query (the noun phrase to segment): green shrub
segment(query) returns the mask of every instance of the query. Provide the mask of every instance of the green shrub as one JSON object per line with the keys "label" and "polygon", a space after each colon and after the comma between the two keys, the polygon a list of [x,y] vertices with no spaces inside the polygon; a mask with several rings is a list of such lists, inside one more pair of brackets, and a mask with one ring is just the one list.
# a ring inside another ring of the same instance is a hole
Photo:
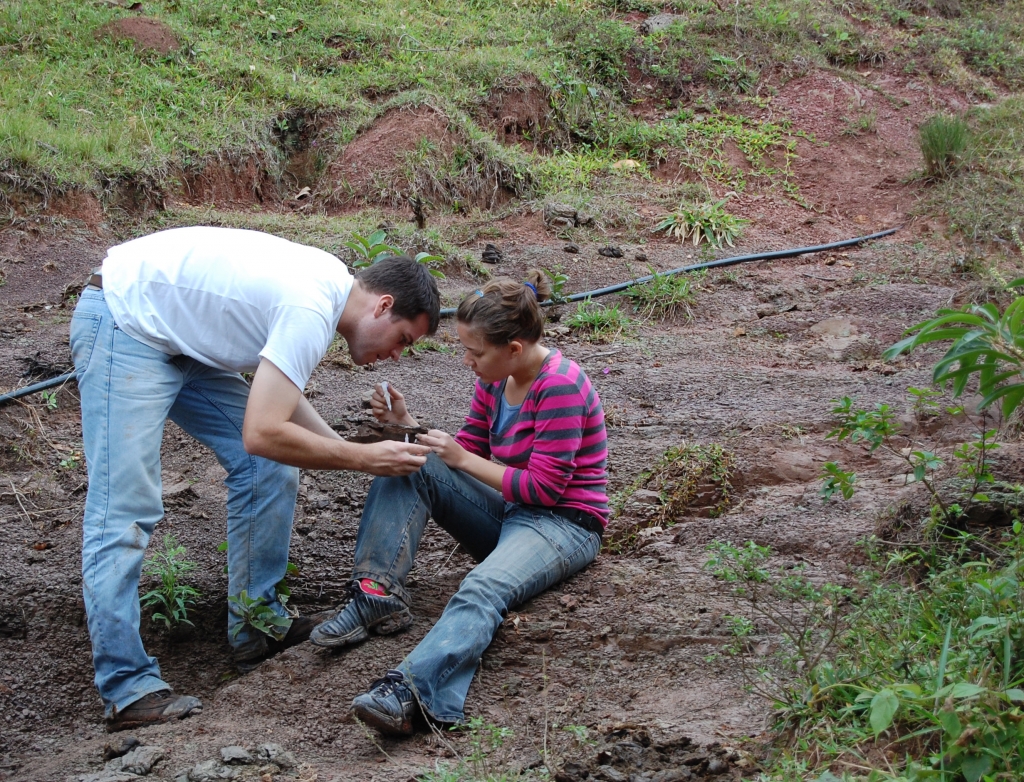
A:
{"label": "green shrub", "polygon": [[693,284],[695,276],[686,274],[669,275],[656,273],[651,269],[653,279],[645,283],[632,286],[625,293],[632,301],[636,313],[651,317],[665,318],[683,315],[688,319],[692,318],[691,305],[695,303],[696,297]]}
{"label": "green shrub", "polygon": [[721,247],[723,243],[731,247],[741,235],[748,221],[728,213],[724,208],[727,198],[720,201],[685,204],[680,205],[676,212],[669,214],[655,227],[654,231],[665,231],[669,236],[678,238],[681,243],[689,237],[695,246],[703,241],[715,247]]}
{"label": "green shrub", "polygon": [[629,317],[615,305],[607,307],[588,299],[578,303],[576,311],[566,319],[566,325],[573,329],[581,332],[593,341],[601,342],[610,341],[621,334],[630,324]]}
{"label": "green shrub", "polygon": [[925,173],[928,178],[935,180],[948,179],[960,165],[969,140],[969,130],[966,122],[962,118],[943,115],[935,115],[922,124],[919,130],[919,144],[925,163]]}
{"label": "green shrub", "polygon": [[156,553],[143,564],[142,575],[154,577],[159,581],[159,586],[140,597],[141,608],[158,608],[152,615],[152,622],[163,622],[168,630],[180,624],[194,624],[187,618],[189,608],[201,594],[198,590],[182,582],[182,577],[196,570],[196,563],[185,559],[186,551],[172,535],[165,535],[163,541],[163,550]]}

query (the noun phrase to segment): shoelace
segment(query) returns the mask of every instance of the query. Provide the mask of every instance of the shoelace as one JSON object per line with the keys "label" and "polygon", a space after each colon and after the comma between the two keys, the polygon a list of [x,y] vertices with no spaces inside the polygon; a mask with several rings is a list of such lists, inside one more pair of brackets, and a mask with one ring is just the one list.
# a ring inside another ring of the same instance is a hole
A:
{"label": "shoelace", "polygon": [[384,677],[375,681],[370,688],[371,692],[381,687],[381,696],[391,695],[399,686],[408,689],[402,672],[395,670],[388,670]]}
{"label": "shoelace", "polygon": [[358,581],[353,580],[349,582],[345,589],[345,596],[343,602],[335,611],[341,611],[353,601],[361,591]]}

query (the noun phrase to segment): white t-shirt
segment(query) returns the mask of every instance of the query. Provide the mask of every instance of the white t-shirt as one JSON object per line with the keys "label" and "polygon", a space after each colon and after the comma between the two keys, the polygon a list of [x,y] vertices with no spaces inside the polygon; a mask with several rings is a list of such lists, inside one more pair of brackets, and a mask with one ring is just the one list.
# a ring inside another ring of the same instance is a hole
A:
{"label": "white t-shirt", "polygon": [[345,264],[327,252],[255,231],[210,227],[191,227],[163,231],[110,248],[102,268],[104,297],[117,325],[127,334],[152,348],[171,355],[186,355],[212,367],[239,372],[255,371],[261,357],[273,362],[298,388],[303,390],[313,370],[327,352],[354,282]]}

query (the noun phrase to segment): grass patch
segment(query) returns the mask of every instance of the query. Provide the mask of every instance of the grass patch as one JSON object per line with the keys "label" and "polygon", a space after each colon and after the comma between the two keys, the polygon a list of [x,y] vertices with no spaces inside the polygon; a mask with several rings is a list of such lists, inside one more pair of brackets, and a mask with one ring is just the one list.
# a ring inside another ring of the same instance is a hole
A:
{"label": "grass patch", "polygon": [[620,309],[619,305],[606,306],[588,299],[578,302],[575,311],[565,319],[565,324],[570,328],[578,332],[591,342],[610,342],[619,336],[630,327],[631,323],[628,315]]}
{"label": "grass patch", "polygon": [[922,124],[919,130],[918,142],[925,162],[925,176],[932,180],[942,180],[951,177],[960,165],[969,140],[969,131],[966,121],[958,117],[942,115],[935,115]]}
{"label": "grass patch", "polygon": [[1024,99],[1016,95],[991,108],[973,110],[965,117],[970,131],[957,176],[933,185],[922,204],[923,209],[945,212],[949,218],[952,229],[960,232],[971,242],[980,243],[1000,240],[1009,244],[1014,242],[1013,229],[1024,230],[1020,207],[1024,194]]}
{"label": "grass patch", "polygon": [[675,446],[669,448],[651,469],[643,471],[633,483],[612,498],[611,506],[613,518],[620,517],[627,502],[640,490],[657,493],[656,510],[650,516],[623,527],[617,524],[606,545],[613,551],[620,552],[635,548],[645,535],[646,530],[671,526],[696,508],[701,515],[716,517],[725,511],[731,500],[731,478],[734,461],[733,455],[716,443]]}
{"label": "grass patch", "polygon": [[652,268],[653,279],[646,283],[632,286],[626,290],[625,295],[631,299],[635,312],[644,317],[663,319],[683,316],[688,320],[693,316],[691,306],[696,302],[695,282],[700,276],[682,273],[674,275],[657,274]]}
{"label": "grass patch", "polygon": [[[772,66],[794,74],[812,65],[868,63],[891,56],[946,72],[950,55],[978,77],[1013,87],[1024,82],[1024,57],[1016,30],[1024,20],[1018,2],[998,6],[963,4],[963,17],[952,19],[908,13],[904,4],[885,0],[858,9],[856,25],[843,8],[798,0],[719,6],[701,1],[670,5],[681,17],[671,26],[645,35],[615,15],[637,7],[656,10],[650,3],[523,2],[512,4],[483,0],[388,0],[370,6],[347,0],[327,4],[301,0],[270,6],[259,0],[216,5],[193,0],[153,0],[144,12],[168,26],[182,46],[169,54],[136,51],[131,42],[96,35],[99,28],[126,15],[120,6],[105,3],[47,4],[37,0],[13,0],[0,7],[0,161],[8,185],[90,188],[98,192],[117,182],[140,177],[161,187],[178,172],[216,156],[256,155],[270,180],[287,182],[287,158],[313,134],[318,144],[313,170],[397,100],[427,101],[442,108],[462,135],[459,150],[441,161],[428,153],[408,171],[413,185],[460,209],[487,184],[497,181],[517,195],[531,195],[536,174],[540,193],[584,186],[624,154],[649,166],[673,153],[703,176],[740,190],[751,176],[787,187],[796,132],[782,125],[746,119],[726,110],[745,101],[763,101],[761,72]],[[498,145],[481,110],[495,84],[509,83],[527,73],[550,92],[552,129],[545,130],[545,143],[560,153],[556,161]],[[646,100],[659,105],[669,117],[653,123],[632,118],[629,104]],[[730,169],[721,148],[727,139],[737,144],[752,165],[752,174]],[[914,31],[881,46],[873,29],[888,28],[894,21]],[[651,89],[639,94],[638,72]]]}

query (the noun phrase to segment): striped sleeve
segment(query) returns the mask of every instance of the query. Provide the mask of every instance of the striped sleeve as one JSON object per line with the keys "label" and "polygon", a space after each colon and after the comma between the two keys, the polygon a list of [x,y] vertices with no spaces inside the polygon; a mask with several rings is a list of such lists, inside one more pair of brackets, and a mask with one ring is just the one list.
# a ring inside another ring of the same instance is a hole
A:
{"label": "striped sleeve", "polygon": [[576,469],[576,456],[582,445],[587,411],[586,401],[577,385],[562,375],[549,375],[535,402],[533,417],[534,431],[531,451],[525,469],[507,468],[502,480],[502,493],[507,500],[528,505],[553,506],[560,502]]}
{"label": "striped sleeve", "polygon": [[490,429],[491,413],[495,405],[494,386],[490,384],[486,385],[477,380],[469,414],[466,417],[466,422],[454,438],[458,444],[468,451],[485,459],[491,459]]}

